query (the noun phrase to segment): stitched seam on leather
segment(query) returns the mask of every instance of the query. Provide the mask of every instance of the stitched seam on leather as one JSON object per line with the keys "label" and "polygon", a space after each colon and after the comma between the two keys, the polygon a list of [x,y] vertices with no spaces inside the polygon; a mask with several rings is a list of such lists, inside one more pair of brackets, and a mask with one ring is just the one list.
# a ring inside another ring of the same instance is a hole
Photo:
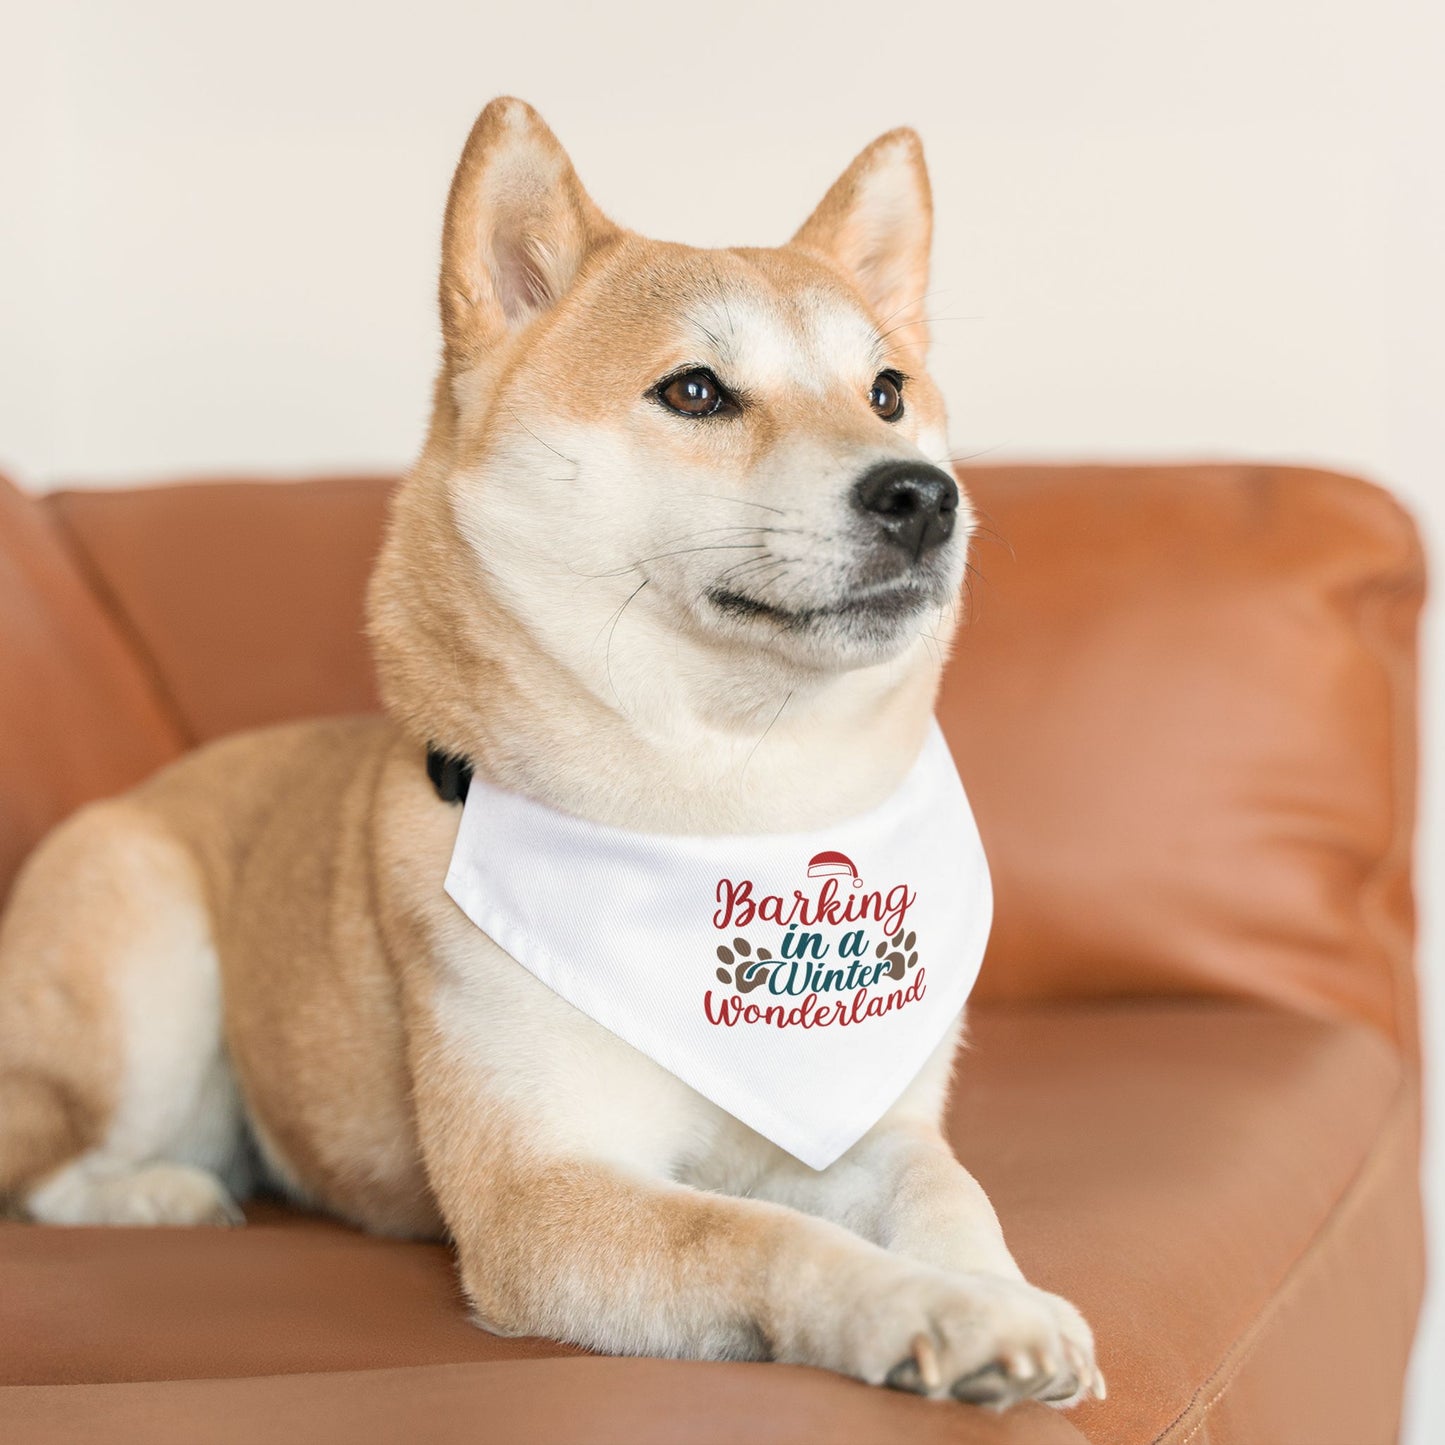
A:
{"label": "stitched seam on leather", "polygon": [[1186,1435],[1177,1444],[1188,1445],[1209,1422],[1212,1409],[1227,1392],[1242,1369],[1253,1357],[1253,1346],[1267,1330],[1262,1328],[1252,1335],[1247,1345],[1236,1358],[1220,1382],[1218,1388],[1201,1407],[1198,1419]]}
{"label": "stitched seam on leather", "polygon": [[168,721],[176,731],[182,744],[182,751],[194,748],[199,741],[166,679],[163,671],[135,621],[105,577],[95,559],[65,515],[63,509],[53,503],[54,494],[47,500],[46,511],[93,596],[116,628],[133,659],[144,676]]}
{"label": "stitched seam on leather", "polygon": [[[1199,1416],[1188,1434],[1173,1441],[1173,1445],[1188,1445],[1208,1419],[1211,1410],[1225,1394],[1243,1366],[1252,1359],[1252,1351],[1276,1321],[1282,1309],[1306,1277],[1310,1265],[1385,1160],[1387,1150],[1377,1145],[1362,1161],[1284,1277],[1254,1317],[1229,1348],[1228,1356],[1193,1393],[1185,1407],[1153,1439],[1150,1445],[1164,1445],[1196,1410]],[[1377,1140],[1402,1122],[1402,1110],[1410,1095],[1410,1088],[1404,1081],[1393,1094],[1376,1131]],[[1216,1387],[1201,1404],[1201,1399],[1211,1387]]]}

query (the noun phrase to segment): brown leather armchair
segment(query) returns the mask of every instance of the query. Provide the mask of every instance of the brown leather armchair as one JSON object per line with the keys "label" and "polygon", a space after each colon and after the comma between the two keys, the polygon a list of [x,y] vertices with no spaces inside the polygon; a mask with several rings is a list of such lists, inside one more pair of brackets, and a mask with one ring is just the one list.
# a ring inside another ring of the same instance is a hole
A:
{"label": "brown leather armchair", "polygon": [[[1376,487],[1324,472],[1268,467],[972,468],[965,475],[985,517],[963,631],[940,706],[990,852],[999,906],[950,1117],[956,1148],[988,1189],[1030,1277],[1077,1300],[1094,1325],[1111,1396],[1062,1416],[1032,1405],[1002,1416],[872,1389],[804,1368],[600,1359],[543,1341],[494,1339],[467,1324],[444,1247],[383,1241],[262,1203],[242,1231],[59,1230],[0,1224],[0,1436],[9,1441],[742,1441],[1171,1442],[1175,1445],[1370,1445],[1393,1441],[1422,1282],[1417,1056],[1410,875],[1415,777],[1414,632],[1423,589],[1421,551],[1409,519]],[[121,789],[195,743],[257,723],[375,706],[361,629],[361,594],[388,487],[382,478],[272,483],[238,481],[30,499],[0,483],[0,891],[40,832],[83,800]]]}

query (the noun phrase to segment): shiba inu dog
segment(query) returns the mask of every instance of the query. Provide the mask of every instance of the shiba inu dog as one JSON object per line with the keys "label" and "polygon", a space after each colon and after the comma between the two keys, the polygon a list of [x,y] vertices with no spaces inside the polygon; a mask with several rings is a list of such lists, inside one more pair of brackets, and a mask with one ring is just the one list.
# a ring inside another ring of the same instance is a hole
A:
{"label": "shiba inu dog", "polygon": [[499,787],[611,827],[678,834],[766,833],[820,827],[871,808],[898,786],[925,739],[971,530],[970,508],[943,460],[945,409],[925,367],[930,190],[917,137],[895,130],[864,149],[786,246],[708,251],[647,240],[610,222],[586,195],[558,141],[528,105],[504,98],[484,109],[464,149],[447,203],[439,290],[444,353],[426,445],[394,502],[368,609],[386,717],[274,728],[208,745],[122,798],[86,807],[47,838],[22,873],[0,933],[0,1196],[45,1223],[240,1224],[236,1201],[262,1182],[382,1234],[451,1237],[477,1323],[501,1334],[545,1333],[604,1351],[810,1363],[878,1384],[995,1405],[1104,1395],[1089,1328],[1072,1305],[1024,1281],[984,1192],[952,1156],[939,1131],[957,1025],[875,1127],[828,1169],[810,1170],[562,1000],[469,921],[441,890],[460,815],[428,778],[428,748]]}

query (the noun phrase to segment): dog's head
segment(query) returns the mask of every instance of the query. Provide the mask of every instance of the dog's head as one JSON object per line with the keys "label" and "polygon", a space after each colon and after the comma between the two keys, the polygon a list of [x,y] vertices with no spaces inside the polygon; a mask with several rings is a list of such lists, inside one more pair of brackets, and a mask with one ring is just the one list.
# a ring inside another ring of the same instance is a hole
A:
{"label": "dog's head", "polygon": [[[938,656],[962,574],[972,515],[945,463],[945,409],[925,366],[931,200],[920,144],[911,130],[891,131],[862,151],[793,238],[781,248],[706,250],[648,240],[612,224],[588,198],[558,141],[531,108],[513,99],[489,104],[472,131],[451,187],[444,234],[440,298],[445,352],[430,440],[413,482],[444,493],[449,518],[430,517],[432,566],[440,565],[436,535],[452,527],[465,552],[462,584],[446,587],[447,627],[461,625],[467,587],[485,591],[492,626],[500,613],[594,688],[617,687],[617,671],[708,665],[817,679],[893,662],[912,649]],[[373,626],[386,672],[390,617],[415,606],[401,591],[434,588],[417,570],[415,544],[406,581],[385,561],[373,598]],[[392,533],[408,530],[405,500]]]}

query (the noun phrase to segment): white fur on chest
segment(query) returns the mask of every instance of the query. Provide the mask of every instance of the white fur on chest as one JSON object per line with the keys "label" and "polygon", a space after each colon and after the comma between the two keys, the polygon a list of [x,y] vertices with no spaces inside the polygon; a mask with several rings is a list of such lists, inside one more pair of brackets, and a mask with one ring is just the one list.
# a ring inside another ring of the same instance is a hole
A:
{"label": "white fur on chest", "polygon": [[629,1170],[735,1190],[786,1155],[663,1068],[568,1003],[520,965],[458,911],[438,949],[433,1020],[448,1052],[466,1061],[483,1082],[486,1099],[505,1101],[526,1119],[530,1137],[545,1151],[598,1159]]}

